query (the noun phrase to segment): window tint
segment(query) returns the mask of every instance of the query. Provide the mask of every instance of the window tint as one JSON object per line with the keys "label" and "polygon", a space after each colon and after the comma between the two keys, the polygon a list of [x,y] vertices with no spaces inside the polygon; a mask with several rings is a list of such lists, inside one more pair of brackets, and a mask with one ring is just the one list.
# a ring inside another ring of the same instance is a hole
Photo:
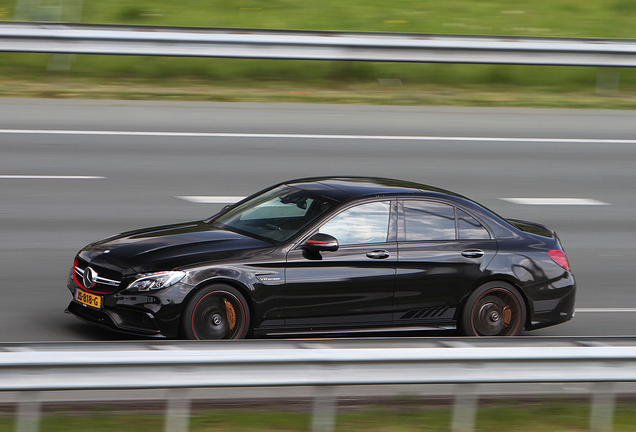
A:
{"label": "window tint", "polygon": [[263,219],[289,218],[292,217],[304,217],[314,200],[311,198],[304,196],[301,201],[286,201],[282,198],[277,197],[273,199],[265,201],[243,212],[240,216],[240,221]]}
{"label": "window tint", "polygon": [[282,186],[267,191],[236,207],[221,215],[212,221],[215,227],[236,232],[268,241],[282,242],[287,240],[306,226],[335,203],[314,195],[310,192],[286,186]]}
{"label": "window tint", "polygon": [[319,232],[334,236],[338,241],[340,245],[345,245],[384,242],[387,242],[390,211],[390,202],[374,202],[353,207],[342,212],[330,220],[321,227]]}
{"label": "window tint", "polygon": [[404,201],[404,216],[406,232],[406,241],[448,240],[456,240],[454,206],[439,203],[422,201]]}
{"label": "window tint", "polygon": [[488,231],[474,218],[463,211],[457,208],[457,222],[459,237],[459,239],[490,239],[490,235]]}

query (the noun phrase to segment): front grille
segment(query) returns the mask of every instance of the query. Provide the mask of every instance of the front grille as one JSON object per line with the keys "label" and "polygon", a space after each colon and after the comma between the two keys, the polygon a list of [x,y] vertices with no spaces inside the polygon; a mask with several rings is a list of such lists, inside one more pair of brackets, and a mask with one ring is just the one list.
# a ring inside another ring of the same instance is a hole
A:
{"label": "front grille", "polygon": [[122,274],[117,271],[101,266],[90,264],[91,269],[97,274],[94,277],[94,285],[90,286],[86,286],[84,283],[84,277],[86,270],[89,266],[89,263],[82,259],[78,258],[74,270],[76,282],[84,289],[90,292],[101,294],[107,294],[115,292],[120,289],[122,280]]}

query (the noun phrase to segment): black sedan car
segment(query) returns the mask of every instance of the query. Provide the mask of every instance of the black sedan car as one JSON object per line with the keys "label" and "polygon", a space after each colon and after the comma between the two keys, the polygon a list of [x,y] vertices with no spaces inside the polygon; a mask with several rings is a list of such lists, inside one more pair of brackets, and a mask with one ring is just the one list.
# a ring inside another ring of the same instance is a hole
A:
{"label": "black sedan car", "polygon": [[233,339],[271,335],[342,334],[391,331],[458,330],[461,334],[479,336],[506,336],[567,321],[574,315],[575,283],[565,253],[555,232],[537,223],[503,218],[477,203],[453,192],[410,182],[378,178],[325,177],[302,179],[275,185],[226,208],[210,219],[131,231],[90,244],[77,254],[67,283],[73,298],[67,310],[81,319],[119,331],[156,337],[199,339]]}

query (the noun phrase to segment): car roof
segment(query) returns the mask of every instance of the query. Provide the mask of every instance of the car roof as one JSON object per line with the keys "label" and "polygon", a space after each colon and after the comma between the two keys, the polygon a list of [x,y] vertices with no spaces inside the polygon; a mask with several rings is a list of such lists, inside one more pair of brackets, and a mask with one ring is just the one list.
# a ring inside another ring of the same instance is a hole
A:
{"label": "car roof", "polygon": [[453,192],[432,186],[406,181],[386,178],[372,177],[315,177],[289,181],[284,183],[299,189],[308,190],[325,197],[342,202],[360,198],[368,197],[402,195],[437,196],[442,194],[464,199],[468,199]]}
{"label": "car roof", "polygon": [[310,191],[318,195],[344,203],[359,199],[389,196],[406,196],[450,199],[456,204],[461,204],[464,209],[468,208],[486,218],[490,227],[494,230],[496,239],[518,235],[519,231],[503,218],[491,210],[471,199],[457,193],[436,187],[408,181],[376,177],[339,177],[316,177],[293,180],[280,184]]}

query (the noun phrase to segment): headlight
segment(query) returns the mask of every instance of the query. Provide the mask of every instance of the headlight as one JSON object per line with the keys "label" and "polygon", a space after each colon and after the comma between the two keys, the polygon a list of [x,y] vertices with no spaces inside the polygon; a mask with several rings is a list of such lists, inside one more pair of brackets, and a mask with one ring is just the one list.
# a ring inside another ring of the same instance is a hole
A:
{"label": "headlight", "polygon": [[126,288],[126,291],[131,291],[144,292],[156,290],[169,287],[175,284],[185,277],[186,273],[181,271],[165,271],[167,272],[145,273],[138,274],[136,279]]}

